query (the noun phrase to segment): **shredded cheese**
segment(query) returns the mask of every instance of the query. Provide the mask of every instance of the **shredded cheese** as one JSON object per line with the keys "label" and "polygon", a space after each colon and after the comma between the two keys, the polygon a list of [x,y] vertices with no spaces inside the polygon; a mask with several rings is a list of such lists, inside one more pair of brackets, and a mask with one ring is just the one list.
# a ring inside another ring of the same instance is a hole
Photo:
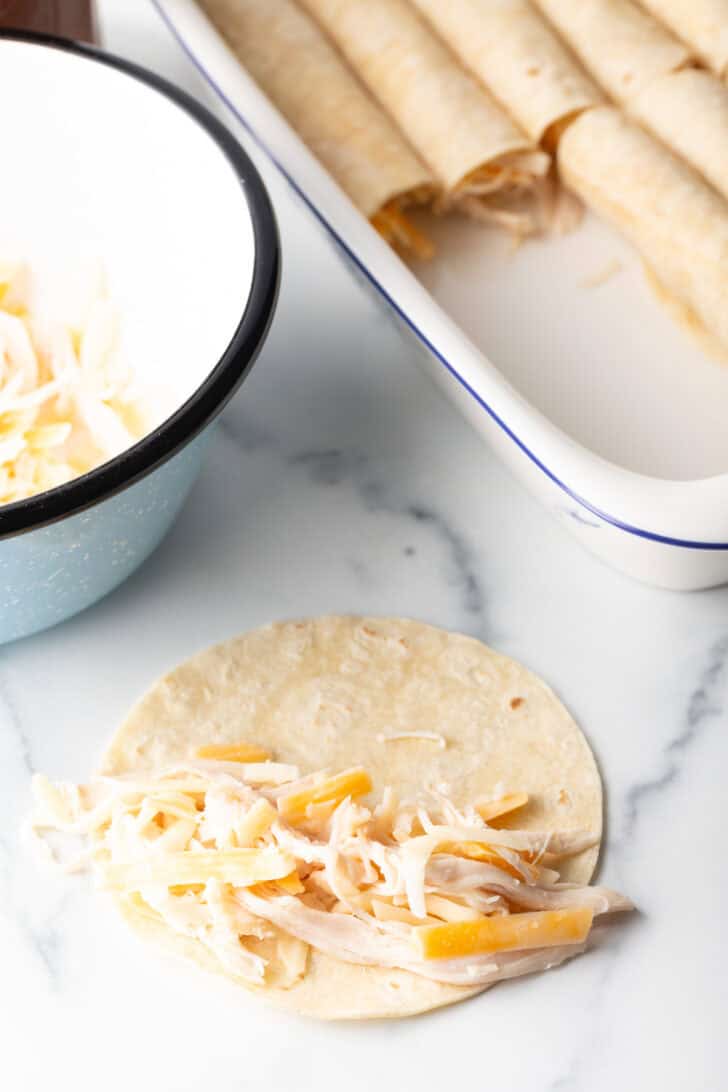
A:
{"label": "shredded cheese", "polygon": [[296,767],[286,764],[269,761],[243,762],[208,759],[198,759],[195,764],[202,771],[213,769],[225,771],[233,777],[249,784],[258,786],[269,785],[284,785],[297,777]]}
{"label": "shredded cheese", "polygon": [[408,219],[396,202],[390,202],[372,216],[371,221],[372,225],[385,240],[396,249],[401,250],[405,253],[411,252],[418,260],[428,260],[434,256],[434,248],[431,241]]}
{"label": "shredded cheese", "polygon": [[202,884],[212,879],[242,887],[289,876],[296,866],[292,856],[268,847],[262,849],[243,848],[220,852],[188,850],[170,853],[131,863],[112,863],[101,866],[100,872],[103,886],[114,889],[139,891],[150,885],[172,886]]}
{"label": "shredded cheese", "polygon": [[270,759],[270,753],[264,749],[253,744],[239,743],[237,744],[210,744],[199,747],[196,752],[196,758],[246,763],[253,763],[264,762]]}
{"label": "shredded cheese", "polygon": [[380,921],[394,921],[403,922],[412,925],[422,925],[422,919],[414,915],[410,910],[405,907],[397,906],[390,902],[380,899],[371,899],[371,910],[376,919]]}
{"label": "shredded cheese", "polygon": [[254,803],[236,823],[234,829],[237,845],[241,847],[252,846],[267,833],[277,816],[277,811],[264,797]]}
{"label": "shredded cheese", "polygon": [[74,330],[57,321],[50,321],[33,310],[32,281],[26,266],[0,265],[0,505],[11,503],[57,487],[90,470],[134,444],[147,430],[144,411],[129,369],[120,359],[117,342],[117,316],[107,300],[100,297],[92,303],[82,330]]}
{"label": "shredded cheese", "polygon": [[408,740],[433,742],[437,744],[438,748],[444,750],[447,746],[447,741],[440,733],[423,730],[413,730],[411,731],[400,731],[387,735],[383,733],[379,733],[376,737],[377,742],[381,743]]}
{"label": "shredded cheese", "polygon": [[622,262],[615,258],[607,262],[599,269],[583,278],[581,282],[582,286],[586,288],[597,288],[602,286],[622,271],[624,267]]}
{"label": "shredded cheese", "polygon": [[295,869],[288,875],[281,878],[276,882],[276,886],[281,890],[287,894],[294,895],[303,894],[306,890],[306,886],[301,882],[298,873]]}
{"label": "shredded cheese", "polygon": [[278,810],[281,817],[290,822],[306,818],[308,809],[317,805],[339,803],[349,796],[353,798],[369,793],[372,788],[371,778],[367,772],[360,768],[355,768],[324,780],[310,787],[281,796],[278,800]]}
{"label": "shredded cheese", "polygon": [[505,795],[495,800],[483,800],[475,802],[475,809],[483,820],[487,823],[521,808],[528,804],[529,797],[527,793],[516,793]]}
{"label": "shredded cheese", "polygon": [[428,915],[449,922],[472,921],[480,919],[482,915],[478,910],[458,902],[450,898],[435,894],[425,894],[425,905]]}
{"label": "shredded cheese", "polygon": [[423,959],[448,959],[507,951],[550,947],[566,944],[579,944],[585,940],[591,928],[593,913],[587,906],[572,909],[512,914],[440,925],[416,926],[413,936]]}

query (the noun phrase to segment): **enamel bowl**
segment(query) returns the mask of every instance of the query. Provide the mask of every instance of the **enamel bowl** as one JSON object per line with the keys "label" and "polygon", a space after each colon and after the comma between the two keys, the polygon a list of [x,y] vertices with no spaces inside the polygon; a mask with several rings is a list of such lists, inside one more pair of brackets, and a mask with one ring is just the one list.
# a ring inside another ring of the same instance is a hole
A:
{"label": "enamel bowl", "polygon": [[250,369],[265,337],[275,307],[279,268],[278,236],[269,201],[254,166],[229,133],[202,107],[163,80],[127,62],[81,46],[30,35],[0,34],[0,99],[3,103],[3,212],[0,216],[0,257],[26,259],[49,299],[59,298],[101,265],[111,300],[119,315],[123,354],[134,370],[149,406],[153,427],[137,444],[84,476],[33,498],[0,507],[0,644],[43,629],[80,611],[120,584],[156,548],[176,517],[200,469],[212,422]]}

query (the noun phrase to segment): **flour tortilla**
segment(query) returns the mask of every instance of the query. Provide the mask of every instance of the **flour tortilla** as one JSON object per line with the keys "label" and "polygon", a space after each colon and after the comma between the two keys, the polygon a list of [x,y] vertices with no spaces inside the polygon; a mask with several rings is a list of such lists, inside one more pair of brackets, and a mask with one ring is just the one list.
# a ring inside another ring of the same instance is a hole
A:
{"label": "flour tortilla", "polygon": [[672,36],[668,30],[630,0],[535,0],[538,6],[571,46],[588,70],[607,93],[618,102],[623,103],[655,80],[690,63],[692,56],[690,49]]}
{"label": "flour tortilla", "polygon": [[534,145],[484,89],[463,70],[457,60],[405,0],[300,0],[302,6],[322,25],[364,83],[381,104],[441,182],[447,194],[454,195],[470,182],[472,174],[490,166],[497,167],[505,157],[534,156]]}
{"label": "flour tortilla", "polygon": [[669,147],[693,166],[728,200],[728,86],[712,73],[697,69],[689,68],[678,72],[670,73],[651,84],[628,103],[629,113]]}
{"label": "flour tortilla", "polygon": [[686,313],[724,349],[728,347],[728,203],[693,170],[658,141],[614,107],[600,107],[581,115],[566,131],[559,145],[558,162],[562,181],[590,207],[609,222],[637,247],[664,291],[687,309]]}
{"label": "flour tortilla", "polygon": [[404,203],[429,199],[437,189],[434,178],[384,112],[361,85],[314,22],[290,0],[201,0],[201,6],[248,72],[365,216],[372,219],[391,202]]}
{"label": "flour tortilla", "polygon": [[[326,617],[310,621],[279,623],[242,636],[201,653],[159,680],[136,706],[111,743],[101,770],[107,774],[152,771],[189,757],[201,744],[248,741],[268,748],[276,759],[297,764],[304,773],[327,767],[335,771],[360,763],[372,774],[376,795],[393,783],[404,797],[430,785],[447,784],[453,801],[465,803],[482,794],[496,796],[509,791],[528,791],[532,801],[512,819],[513,826],[531,829],[587,830],[602,834],[602,787],[593,755],[576,723],[548,687],[522,666],[473,639],[412,621],[372,618]],[[407,1016],[443,1006],[480,992],[481,987],[460,987],[432,982],[408,972],[350,965],[312,951],[304,981],[290,990],[254,989],[275,1004],[308,1016],[329,1019]],[[203,944],[180,936],[128,907],[124,915],[136,931],[211,970],[221,969]],[[590,879],[599,853],[597,846],[564,863],[563,877],[583,883]],[[419,729],[441,733],[448,742],[445,750],[425,740],[379,741],[378,736]]]}
{"label": "flour tortilla", "polygon": [[603,101],[600,91],[543,18],[526,0],[424,0],[413,0],[414,5],[446,42],[463,63],[506,109],[534,141],[540,142],[550,128]]}
{"label": "flour tortilla", "polygon": [[672,29],[676,35],[692,46],[702,60],[719,75],[728,74],[728,0],[641,0],[642,5]]}

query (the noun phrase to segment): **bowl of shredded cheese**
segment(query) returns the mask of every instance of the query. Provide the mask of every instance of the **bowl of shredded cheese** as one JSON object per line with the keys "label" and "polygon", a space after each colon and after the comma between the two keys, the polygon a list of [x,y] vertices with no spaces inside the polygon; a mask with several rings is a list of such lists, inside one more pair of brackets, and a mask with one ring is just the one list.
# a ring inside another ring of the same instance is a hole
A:
{"label": "bowl of shredded cheese", "polygon": [[149,555],[171,525],[196,478],[213,421],[248,372],[267,333],[275,305],[280,263],[275,221],[259,175],[239,145],[210,114],[182,92],[141,68],[86,47],[11,31],[0,35],[0,96],[14,107],[5,112],[3,169],[4,213],[0,215],[0,644],[67,619],[117,586]]}

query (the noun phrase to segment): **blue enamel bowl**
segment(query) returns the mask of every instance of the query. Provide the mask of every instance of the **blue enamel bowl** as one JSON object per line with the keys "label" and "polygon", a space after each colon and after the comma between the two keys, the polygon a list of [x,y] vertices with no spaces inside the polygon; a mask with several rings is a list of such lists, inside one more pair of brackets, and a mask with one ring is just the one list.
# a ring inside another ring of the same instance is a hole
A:
{"label": "blue enamel bowl", "polygon": [[3,211],[0,215],[0,257],[22,257],[47,285],[69,289],[69,269],[102,268],[109,297],[118,312],[124,352],[151,407],[152,429],[135,445],[89,473],[48,492],[0,507],[0,643],[14,640],[69,618],[115,588],[147,558],[170,528],[200,470],[212,422],[247,375],[264,340],[274,312],[279,278],[279,247],[274,215],[260,178],[243,150],[211,114],[175,87],[132,64],[89,48],[33,34],[0,34],[0,98],[4,107]]}

